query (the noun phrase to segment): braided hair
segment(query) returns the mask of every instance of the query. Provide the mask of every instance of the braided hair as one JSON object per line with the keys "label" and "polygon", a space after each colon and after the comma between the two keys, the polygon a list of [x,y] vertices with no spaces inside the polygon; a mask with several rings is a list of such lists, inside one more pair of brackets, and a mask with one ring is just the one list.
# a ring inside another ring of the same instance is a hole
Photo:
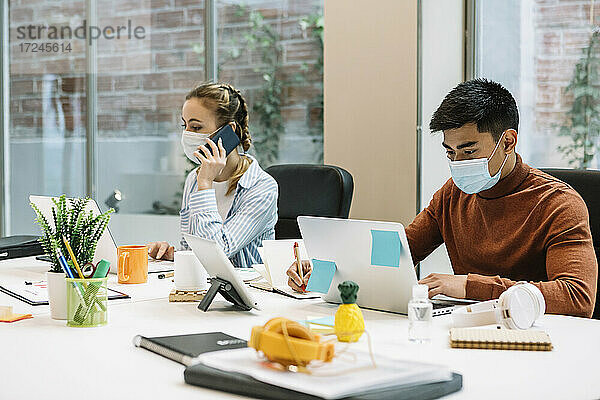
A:
{"label": "braided hair", "polygon": [[236,188],[239,180],[249,167],[252,161],[245,153],[249,150],[252,141],[248,126],[248,106],[240,91],[236,89],[231,85],[226,83],[216,83],[211,82],[201,84],[190,91],[185,97],[186,101],[195,98],[204,101],[206,106],[212,108],[215,113],[217,126],[222,126],[235,121],[235,132],[238,136],[240,140],[240,144],[244,151],[240,158],[240,162],[229,180],[230,184],[227,193],[228,194],[232,193]]}

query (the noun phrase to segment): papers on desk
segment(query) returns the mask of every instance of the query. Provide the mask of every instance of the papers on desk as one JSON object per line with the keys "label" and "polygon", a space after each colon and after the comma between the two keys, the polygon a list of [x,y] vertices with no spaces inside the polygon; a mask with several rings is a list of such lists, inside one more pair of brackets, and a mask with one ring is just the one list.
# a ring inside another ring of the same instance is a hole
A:
{"label": "papers on desk", "polygon": [[[18,299],[32,306],[49,305],[49,299],[47,285],[45,281],[39,281],[29,285],[24,284],[18,285],[6,285],[0,286],[0,291],[10,296]],[[123,299],[131,298],[127,294],[108,288],[108,300]]]}
{"label": "papers on desk", "polygon": [[286,270],[294,263],[295,259],[293,248],[294,243],[297,242],[300,250],[300,256],[302,260],[307,260],[308,256],[304,244],[302,240],[263,240],[263,261],[269,277],[267,280],[275,287],[285,286],[287,283],[287,277]]}
{"label": "papers on desk", "polygon": [[235,268],[235,270],[238,275],[242,281],[246,283],[258,281],[262,279],[262,277],[260,273],[254,268]]}
{"label": "papers on desk", "polygon": [[263,260],[264,264],[256,264],[252,267],[264,278],[250,283],[251,287],[258,289],[272,292],[297,299],[311,299],[320,298],[320,294],[311,292],[303,293],[296,292],[287,285],[287,276],[286,272],[289,267],[295,260],[293,246],[296,241],[299,245],[301,259],[307,259],[308,257],[302,240],[263,240],[263,248],[259,248],[259,253]]}
{"label": "papers on desk", "polygon": [[301,293],[295,291],[286,285],[281,287],[274,287],[272,291],[279,294],[297,299],[312,299],[321,298],[320,294],[313,292],[307,292]]}
{"label": "papers on desk", "polygon": [[148,257],[148,274],[159,273],[170,272],[174,271],[174,262],[172,261],[158,260]]}
{"label": "papers on desk", "polygon": [[311,299],[320,298],[320,294],[310,292],[300,293],[295,291],[288,286],[273,287],[267,280],[261,279],[262,280],[247,282],[249,286],[254,288],[271,292],[290,297],[297,299]]}
{"label": "papers on desk", "polygon": [[396,360],[377,355],[375,358],[378,368],[367,368],[373,364],[368,353],[356,351],[347,351],[342,355],[335,357],[331,363],[324,363],[314,370],[314,374],[285,372],[265,367],[253,348],[240,349],[214,352],[200,355],[198,359],[202,364],[222,371],[240,373],[269,384],[328,399],[337,399],[370,391],[403,384],[413,385],[452,380],[452,375],[449,369],[443,366]]}

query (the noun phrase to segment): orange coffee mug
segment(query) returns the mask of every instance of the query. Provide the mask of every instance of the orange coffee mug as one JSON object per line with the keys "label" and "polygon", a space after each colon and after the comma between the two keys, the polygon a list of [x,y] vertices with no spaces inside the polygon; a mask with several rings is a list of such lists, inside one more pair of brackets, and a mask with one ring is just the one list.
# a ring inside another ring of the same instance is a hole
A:
{"label": "orange coffee mug", "polygon": [[148,248],[144,245],[135,245],[133,246],[120,246],[117,248],[118,272],[118,283],[123,284],[131,284],[146,283],[148,276]]}

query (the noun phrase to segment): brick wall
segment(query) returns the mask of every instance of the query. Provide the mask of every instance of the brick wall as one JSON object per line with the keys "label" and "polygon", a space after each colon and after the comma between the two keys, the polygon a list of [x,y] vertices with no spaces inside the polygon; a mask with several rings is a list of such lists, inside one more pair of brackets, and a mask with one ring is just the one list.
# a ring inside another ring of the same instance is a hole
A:
{"label": "brick wall", "polygon": [[[203,44],[203,0],[98,0],[98,27],[126,24],[128,19],[145,28],[146,37],[142,40],[98,40],[98,122],[100,138],[165,137],[179,132],[181,106],[185,93],[204,78],[203,57],[194,48]],[[11,50],[11,141],[47,137],[50,131],[62,137],[85,137],[86,84],[85,79],[85,47],[82,40],[71,39],[71,53],[23,53],[19,47],[21,43],[36,41],[17,39],[17,27],[24,25],[80,25],[85,17],[85,2],[81,0],[70,1],[10,0]],[[299,18],[317,12],[319,3],[312,0],[290,0],[280,1],[255,0],[242,2],[259,11],[280,35],[283,54],[282,78],[290,82],[284,86],[284,100],[282,112],[285,124],[285,138],[307,138],[311,118],[318,118],[319,113],[309,109],[309,105],[320,92],[321,75],[309,74],[303,83],[292,83],[292,78],[303,71],[303,65],[313,65],[321,54],[318,43],[299,28]],[[255,54],[249,54],[242,49],[241,57],[222,63],[220,79],[234,84],[245,94],[251,108],[263,78],[255,71],[260,62]],[[220,57],[225,57],[234,40],[239,41],[249,22],[236,12],[235,1],[218,1]]]}
{"label": "brick wall", "polygon": [[[538,132],[550,135],[555,135],[558,127],[565,122],[565,112],[569,110],[572,99],[572,95],[565,95],[565,89],[572,77],[575,66],[583,54],[583,49],[587,46],[591,34],[590,19],[590,0],[583,1],[563,0],[536,0],[533,6],[535,33],[535,73],[536,83],[535,114],[535,122]],[[594,10],[594,19],[597,26],[600,16],[600,4],[596,3]]]}

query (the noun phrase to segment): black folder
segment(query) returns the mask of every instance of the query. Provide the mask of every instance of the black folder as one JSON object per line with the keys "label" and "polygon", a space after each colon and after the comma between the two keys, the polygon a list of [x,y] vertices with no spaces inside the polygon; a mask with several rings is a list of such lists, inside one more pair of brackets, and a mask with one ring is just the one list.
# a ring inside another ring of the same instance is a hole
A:
{"label": "black folder", "polygon": [[0,237],[0,260],[11,259],[45,254],[41,245],[38,241],[39,236],[20,235],[16,236]]}
{"label": "black folder", "polygon": [[[278,399],[311,400],[318,400],[322,398],[265,383],[243,374],[226,372],[200,364],[187,367],[184,373],[185,382],[192,385],[246,396],[254,398],[280,400]],[[453,372],[451,381],[412,385],[404,385],[376,390],[344,398],[344,400],[426,400],[436,399],[461,390],[462,386],[462,375]]]}

